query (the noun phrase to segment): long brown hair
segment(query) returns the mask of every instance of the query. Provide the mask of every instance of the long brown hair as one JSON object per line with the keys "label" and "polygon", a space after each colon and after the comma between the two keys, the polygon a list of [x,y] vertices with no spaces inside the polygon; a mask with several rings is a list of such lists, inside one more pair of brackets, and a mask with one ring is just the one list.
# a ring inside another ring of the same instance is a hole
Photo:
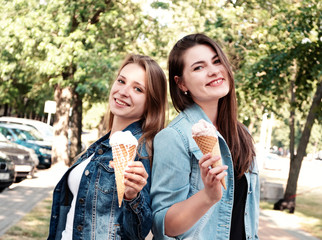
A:
{"label": "long brown hair", "polygon": [[195,103],[194,102],[190,95],[184,94],[179,87],[175,80],[175,76],[179,76],[179,81],[182,81],[182,77],[185,63],[183,57],[184,53],[189,49],[197,45],[206,45],[212,48],[217,54],[221,62],[228,72],[229,84],[229,93],[218,101],[218,112],[216,122],[218,130],[224,137],[228,145],[231,152],[234,166],[239,178],[250,168],[254,160],[255,152],[252,138],[244,125],[237,120],[237,104],[233,74],[229,61],[219,45],[217,43],[207,36],[201,33],[188,35],[178,41],[173,48],[170,53],[168,61],[170,93],[174,107],[178,112],[182,111],[187,107]]}
{"label": "long brown hair", "polygon": [[[146,100],[144,112],[141,119],[142,123],[142,130],[143,134],[139,140],[139,145],[146,143],[146,149],[148,153],[150,161],[152,161],[153,145],[153,139],[158,132],[164,128],[165,124],[165,114],[167,106],[167,82],[166,77],[163,71],[156,61],[151,58],[147,56],[130,54],[126,57],[123,63],[120,67],[117,75],[119,75],[121,71],[127,64],[134,63],[139,65],[145,70],[146,74]],[[110,131],[112,127],[114,116],[110,110],[109,112],[108,131]]]}

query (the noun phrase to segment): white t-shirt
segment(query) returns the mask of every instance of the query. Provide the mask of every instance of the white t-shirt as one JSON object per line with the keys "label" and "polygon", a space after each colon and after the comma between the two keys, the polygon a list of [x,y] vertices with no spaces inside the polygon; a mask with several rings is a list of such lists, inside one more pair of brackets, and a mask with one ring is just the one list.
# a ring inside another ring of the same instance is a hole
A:
{"label": "white t-shirt", "polygon": [[92,154],[89,158],[82,162],[73,169],[70,173],[68,177],[68,183],[69,189],[70,189],[73,196],[73,201],[72,199],[71,207],[68,213],[66,223],[65,229],[62,233],[62,240],[70,240],[72,239],[73,231],[73,225],[75,209],[76,204],[76,200],[82,175],[86,167],[90,161],[94,154]]}

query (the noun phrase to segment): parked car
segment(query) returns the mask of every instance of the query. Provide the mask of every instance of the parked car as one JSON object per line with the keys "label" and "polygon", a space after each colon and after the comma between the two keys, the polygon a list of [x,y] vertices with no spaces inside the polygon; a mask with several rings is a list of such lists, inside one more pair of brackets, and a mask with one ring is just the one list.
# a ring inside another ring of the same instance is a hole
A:
{"label": "parked car", "polygon": [[10,186],[15,180],[15,166],[12,160],[9,159],[8,156],[0,151],[0,192],[1,192],[6,188]]}
{"label": "parked car", "polygon": [[23,118],[12,117],[8,117],[4,116],[5,117],[0,117],[0,123],[8,123],[17,124],[26,125],[35,129],[38,131],[43,139],[46,139],[46,141],[53,142],[54,134],[54,128],[50,125],[40,121],[36,120],[29,119]]}
{"label": "parked car", "polygon": [[[0,123],[6,123],[17,124],[26,125],[33,128],[37,130],[41,136],[42,139],[44,139],[52,145],[54,137],[54,128],[50,125],[40,121],[36,120],[29,119],[23,118],[12,117],[2,116],[4,117],[0,117]],[[86,144],[82,142],[81,145],[81,151],[84,151],[86,148]],[[68,155],[70,151],[71,140],[69,139],[68,142]],[[69,138],[70,138],[71,132],[69,128],[68,134]]]}
{"label": "parked car", "polygon": [[29,175],[33,177],[38,163],[38,158],[34,151],[34,150],[28,148],[18,144],[16,144],[7,140],[5,136],[0,133],[0,151],[4,154],[11,160],[14,162],[15,166],[16,178],[16,182],[19,182],[26,178]]}
{"label": "parked car", "polygon": [[39,136],[35,130],[30,127],[22,125],[14,124],[0,124],[0,132],[9,140],[16,143],[32,149],[34,150],[38,157],[39,163],[36,168],[47,168],[51,167],[51,143],[46,141]]}

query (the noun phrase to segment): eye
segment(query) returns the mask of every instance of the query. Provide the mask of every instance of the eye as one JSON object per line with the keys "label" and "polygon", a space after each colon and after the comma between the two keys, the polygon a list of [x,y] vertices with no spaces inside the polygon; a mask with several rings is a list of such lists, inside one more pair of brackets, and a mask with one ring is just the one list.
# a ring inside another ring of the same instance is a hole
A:
{"label": "eye", "polygon": [[135,89],[135,91],[142,93],[143,93],[143,90],[141,88],[137,87],[133,88]]}
{"label": "eye", "polygon": [[213,63],[216,64],[222,63],[221,62],[219,58],[218,58],[216,58]]}
{"label": "eye", "polygon": [[197,71],[203,69],[203,67],[201,66],[197,66],[192,70]]}
{"label": "eye", "polygon": [[122,84],[126,83],[123,81],[125,80],[119,79],[117,79],[117,83],[118,82]]}

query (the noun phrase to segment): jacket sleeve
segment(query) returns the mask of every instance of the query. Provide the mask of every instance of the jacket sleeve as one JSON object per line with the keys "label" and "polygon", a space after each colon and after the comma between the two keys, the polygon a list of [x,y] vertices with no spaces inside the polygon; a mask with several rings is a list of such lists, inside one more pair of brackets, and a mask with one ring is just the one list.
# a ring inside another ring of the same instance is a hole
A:
{"label": "jacket sleeve", "polygon": [[124,205],[123,212],[123,221],[124,239],[140,239],[144,240],[148,234],[152,226],[152,215],[150,194],[151,178],[151,171],[149,159],[139,159],[143,164],[149,176],[147,182],[145,186],[138,195],[137,197],[129,201],[127,200],[123,200]]}
{"label": "jacket sleeve", "polygon": [[174,239],[168,237],[165,235],[164,224],[165,216],[169,208],[174,204],[187,199],[188,197],[190,186],[191,163],[188,148],[188,143],[185,143],[184,137],[174,129],[168,127],[158,133],[154,140],[154,148],[152,172],[151,196],[152,200],[153,222],[152,231],[154,235],[155,239]]}

